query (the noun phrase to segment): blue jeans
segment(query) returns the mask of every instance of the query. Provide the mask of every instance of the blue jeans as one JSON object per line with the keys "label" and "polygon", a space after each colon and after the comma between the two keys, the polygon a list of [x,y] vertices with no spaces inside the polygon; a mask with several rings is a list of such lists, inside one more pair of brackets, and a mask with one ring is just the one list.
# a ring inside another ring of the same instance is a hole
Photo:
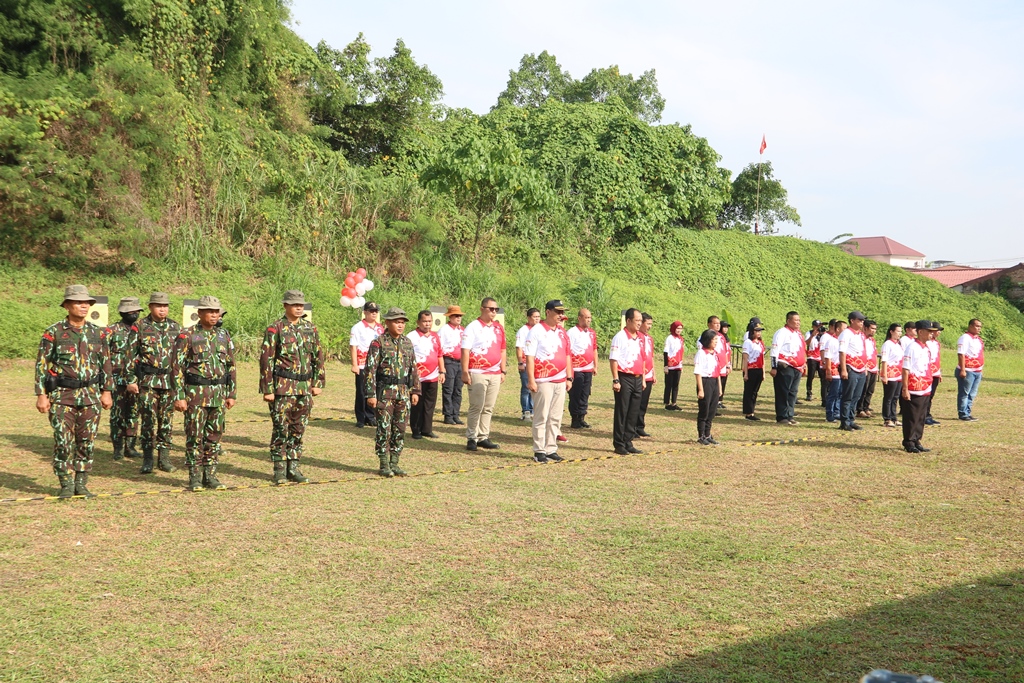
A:
{"label": "blue jeans", "polygon": [[965,376],[961,378],[959,369],[955,369],[955,374],[958,385],[957,407],[959,417],[971,417],[971,410],[979,388],[982,377],[982,373],[969,370],[965,371]]}
{"label": "blue jeans", "polygon": [[825,401],[826,419],[831,422],[839,419],[840,415],[841,401],[843,390],[843,382],[838,375],[831,379]]}
{"label": "blue jeans", "polygon": [[531,393],[528,388],[528,383],[529,379],[525,369],[519,371],[521,382],[521,387],[520,398],[521,408],[523,412],[532,412],[534,408],[533,399]]}
{"label": "blue jeans", "polygon": [[842,424],[848,425],[854,422],[857,408],[863,393],[867,377],[867,372],[857,372],[849,370],[847,380],[843,381],[841,404],[841,414],[840,419]]}

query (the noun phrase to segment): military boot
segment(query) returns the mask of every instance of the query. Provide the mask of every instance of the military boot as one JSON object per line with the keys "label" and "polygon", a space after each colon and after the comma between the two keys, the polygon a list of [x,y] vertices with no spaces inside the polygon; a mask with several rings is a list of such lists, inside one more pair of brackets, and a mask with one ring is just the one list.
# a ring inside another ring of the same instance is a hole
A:
{"label": "military boot", "polygon": [[59,482],[61,487],[58,497],[63,498],[72,498],[75,494],[75,483],[74,476],[68,473],[58,475]]}
{"label": "military boot", "polygon": [[203,479],[201,470],[198,465],[193,465],[189,467],[189,483],[187,487],[189,491],[197,492],[203,490]]}
{"label": "military boot", "polygon": [[124,441],[119,439],[113,439],[113,461],[120,461],[124,459]]}
{"label": "military boot", "polygon": [[203,482],[206,488],[218,490],[223,490],[228,488],[218,480],[216,476],[217,465],[207,465],[203,467]]}
{"label": "military boot", "polygon": [[287,480],[287,465],[286,461],[275,461],[273,464],[274,471],[273,478],[273,483],[276,485],[283,485]]}
{"label": "military boot", "polygon": [[124,449],[124,456],[127,458],[136,458],[140,457],[140,453],[135,448],[137,440],[137,437],[130,437],[126,439]]}
{"label": "military boot", "polygon": [[87,488],[87,484],[89,476],[89,472],[76,472],[74,482],[74,494],[84,496],[88,498],[95,497]]}
{"label": "military boot", "polygon": [[176,471],[177,468],[172,465],[169,456],[169,449],[165,448],[160,448],[158,451],[158,467],[161,471],[170,473]]}
{"label": "military boot", "polygon": [[154,459],[152,446],[143,446],[143,462],[140,471],[141,474],[148,474],[153,473]]}
{"label": "military boot", "polygon": [[391,470],[388,458],[387,456],[379,456],[380,467],[379,472],[380,476],[390,478],[394,476],[394,472]]}
{"label": "military boot", "polygon": [[299,462],[295,459],[287,461],[287,479],[296,483],[308,483],[309,479],[303,476],[298,466]]}
{"label": "military boot", "polygon": [[407,476],[407,473],[399,467],[399,454],[391,454],[390,459],[390,468],[395,476]]}

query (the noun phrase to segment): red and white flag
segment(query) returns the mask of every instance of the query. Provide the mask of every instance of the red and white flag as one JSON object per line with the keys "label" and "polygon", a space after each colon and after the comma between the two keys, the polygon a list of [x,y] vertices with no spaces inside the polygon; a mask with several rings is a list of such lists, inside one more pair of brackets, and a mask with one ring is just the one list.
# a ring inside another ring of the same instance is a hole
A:
{"label": "red and white flag", "polygon": [[762,141],[760,147],[759,154],[763,154],[766,149],[767,146],[765,137],[763,134],[762,139]]}

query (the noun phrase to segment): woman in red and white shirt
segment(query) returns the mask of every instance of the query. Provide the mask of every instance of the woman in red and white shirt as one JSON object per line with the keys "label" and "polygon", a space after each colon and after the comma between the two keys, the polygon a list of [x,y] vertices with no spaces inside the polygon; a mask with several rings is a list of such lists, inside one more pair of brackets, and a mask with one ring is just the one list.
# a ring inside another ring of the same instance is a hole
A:
{"label": "woman in red and white shirt", "polygon": [[887,330],[886,338],[879,355],[879,377],[883,385],[883,395],[882,414],[885,427],[894,427],[901,426],[898,417],[899,400],[902,388],[902,366],[904,354],[904,349],[900,342],[902,335],[902,326],[898,323],[892,323]]}
{"label": "woman in red and white shirt", "polygon": [[753,421],[761,420],[755,415],[755,411],[759,390],[764,378],[764,358],[766,349],[762,337],[764,327],[759,323],[752,323],[747,329],[747,337],[742,346],[742,374],[744,382],[743,403],[743,411],[745,419]]}
{"label": "woman in red and white shirt", "polygon": [[694,355],[694,374],[696,381],[698,404],[697,426],[698,432],[698,442],[703,445],[717,445],[718,443],[711,434],[712,423],[716,413],[720,395],[719,361],[716,349],[721,342],[721,336],[714,330],[706,329],[699,338],[700,349]]}
{"label": "woman in red and white shirt", "polygon": [[666,410],[681,410],[677,404],[679,382],[682,370],[685,347],[683,336],[683,324],[677,320],[670,325],[670,334],[666,337],[663,352],[665,380],[664,403]]}

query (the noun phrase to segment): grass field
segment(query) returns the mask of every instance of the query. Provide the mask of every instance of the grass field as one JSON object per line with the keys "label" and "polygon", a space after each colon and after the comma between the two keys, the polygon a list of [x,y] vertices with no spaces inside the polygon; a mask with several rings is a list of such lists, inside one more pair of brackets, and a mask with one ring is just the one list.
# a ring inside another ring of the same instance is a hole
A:
{"label": "grass field", "polygon": [[[652,400],[646,455],[393,479],[376,479],[371,430],[356,430],[351,423],[352,379],[345,366],[334,364],[314,415],[334,419],[310,423],[303,471],[313,479],[336,483],[186,494],[185,472],[140,476],[137,461],[112,462],[109,440],[99,441],[90,488],[97,493],[168,490],[164,495],[0,504],[0,681],[762,681],[851,682],[873,667],[932,674],[944,681],[1024,681],[1024,448],[1020,424],[1024,376],[1019,354],[991,354],[972,425],[955,421],[955,381],[944,383],[934,411],[943,424],[925,433],[932,453],[911,456],[899,449],[899,434],[876,421],[853,435],[827,427],[817,406],[798,405],[799,427],[738,420],[739,381],[729,383],[726,416],[715,422],[719,448],[696,447],[693,402],[681,413],[666,413]],[[30,364],[14,361],[0,370],[0,498],[32,497],[55,493],[47,423],[33,408]],[[500,452],[468,454],[457,428],[438,425],[439,441],[410,441],[402,465],[413,474],[468,468],[527,464],[531,452],[528,426],[518,420],[518,379],[502,391],[494,429]],[[252,486],[269,482],[268,421],[256,390],[254,365],[240,368],[241,401],[230,414],[221,471],[227,485]],[[611,395],[605,371],[596,383],[589,433],[569,432],[564,457],[610,455]],[[776,447],[741,444],[780,438],[821,438]],[[176,417],[174,463],[182,466],[180,422]],[[762,416],[770,416],[771,388],[762,391]]]}

